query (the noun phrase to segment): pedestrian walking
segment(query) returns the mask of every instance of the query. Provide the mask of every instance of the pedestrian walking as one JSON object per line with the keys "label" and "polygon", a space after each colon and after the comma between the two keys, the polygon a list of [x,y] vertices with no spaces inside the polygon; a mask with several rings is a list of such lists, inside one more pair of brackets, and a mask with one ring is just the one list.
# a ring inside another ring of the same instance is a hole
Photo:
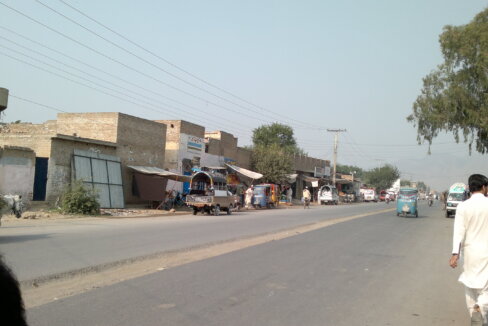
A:
{"label": "pedestrian walking", "polygon": [[472,325],[476,325],[478,306],[483,318],[483,325],[488,326],[488,321],[487,317],[488,309],[488,204],[488,199],[486,196],[488,192],[488,177],[478,174],[474,174],[469,177],[468,183],[471,194],[471,198],[463,202],[458,205],[454,222],[453,243],[452,255],[450,259],[449,263],[452,268],[456,268],[460,255],[463,254],[463,271],[458,280],[465,285],[466,304],[472,319]]}
{"label": "pedestrian walking", "polygon": [[254,193],[253,187],[252,185],[246,190],[245,197],[245,203],[246,209],[250,209],[249,208],[252,204],[252,200]]}
{"label": "pedestrian walking", "polygon": [[304,208],[310,208],[311,194],[307,187],[306,186],[304,190],[303,191]]}
{"label": "pedestrian walking", "polygon": [[288,205],[292,205],[293,191],[291,187],[289,186],[286,192],[286,194],[287,202],[290,204]]}

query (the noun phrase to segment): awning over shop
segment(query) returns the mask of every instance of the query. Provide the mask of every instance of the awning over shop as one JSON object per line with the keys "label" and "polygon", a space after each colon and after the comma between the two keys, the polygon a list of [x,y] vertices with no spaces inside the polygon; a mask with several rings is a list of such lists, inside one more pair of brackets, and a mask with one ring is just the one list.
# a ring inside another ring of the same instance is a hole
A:
{"label": "awning over shop", "polygon": [[238,173],[239,173],[251,179],[256,180],[262,178],[263,176],[262,174],[245,169],[237,166],[225,163],[226,165],[227,166]]}
{"label": "awning over shop", "polygon": [[287,174],[288,180],[288,182],[291,184],[295,183],[297,178],[298,174],[289,174],[288,176]]}
{"label": "awning over shop", "polygon": [[309,182],[311,182],[309,183],[316,181],[314,182],[318,182],[321,179],[317,178],[304,175],[303,175],[301,176],[304,181]]}
{"label": "awning over shop", "polygon": [[352,180],[342,179],[336,179],[336,184],[350,184],[354,182]]}
{"label": "awning over shop", "polygon": [[167,178],[168,179],[180,182],[190,182],[191,180],[191,176],[177,174],[172,172],[161,169],[156,167],[136,166],[127,166],[130,168],[140,173],[148,175],[155,175]]}

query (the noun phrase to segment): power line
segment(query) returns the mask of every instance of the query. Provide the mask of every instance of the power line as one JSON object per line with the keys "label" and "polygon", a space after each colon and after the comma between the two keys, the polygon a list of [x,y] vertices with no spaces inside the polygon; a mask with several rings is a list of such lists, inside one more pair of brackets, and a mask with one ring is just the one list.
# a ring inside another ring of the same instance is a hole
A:
{"label": "power line", "polygon": [[62,36],[81,46],[122,66],[143,76],[175,90],[184,94],[200,100],[206,103],[208,103],[225,110],[234,112],[266,123],[270,121],[261,119],[255,116],[252,116],[245,114],[241,111],[237,111],[213,102],[199,96],[190,93],[186,91],[171,85],[155,77],[145,73],[124,63],[105,54],[61,32],[25,14],[18,10],[7,5],[0,1],[0,5],[2,5],[9,9],[46,28],[57,34]]}
{"label": "power line", "polygon": [[[50,105],[45,104],[29,99],[23,97],[17,96],[11,93],[9,93],[9,97],[19,100],[45,108],[51,110],[58,112],[70,114],[73,113]],[[81,117],[85,120],[94,122],[98,125],[106,125],[112,127],[113,125],[114,124],[100,122],[99,120],[91,118],[90,117],[85,115],[85,116]]]}
{"label": "power line", "polygon": [[[154,112],[161,113],[168,113],[163,111],[138,103],[110,93],[99,89],[76,80],[66,77],[55,72],[50,71],[46,69],[12,56],[0,51],[0,55],[3,55],[9,58],[14,60],[25,64],[40,70],[56,76],[62,78],[90,89],[117,99],[127,102]],[[175,120],[178,119],[178,116],[175,116]],[[125,95],[129,98],[130,96]],[[136,97],[135,99],[139,101]],[[108,87],[103,87],[106,88]]]}
{"label": "power line", "polygon": [[[180,71],[190,76],[203,83],[244,102],[262,110],[268,111],[274,114],[279,114],[263,107],[255,104],[236,95],[203,79],[173,63],[150,50],[133,41],[109,27],[88,15],[72,5],[63,0],[57,0],[88,19],[92,21],[123,39],[133,45],[159,59]],[[288,120],[308,125],[313,126],[312,124],[302,122],[294,119],[288,118]]]}
{"label": "power line", "polygon": [[[126,79],[120,77],[111,73],[82,61],[74,57],[62,52],[47,46],[46,45],[27,37],[8,28],[4,26],[0,25],[0,29],[1,28],[17,36],[51,51],[85,66],[118,80],[142,90],[183,106],[193,110],[199,111],[202,109],[191,106],[167,96],[163,95],[162,94],[141,86]],[[6,38],[0,36],[2,38],[20,47],[39,54],[45,57],[51,58],[51,60],[56,60],[39,52]],[[228,119],[222,118],[221,119],[229,121],[233,123],[235,122]],[[66,65],[64,62],[60,64]],[[82,72],[86,73],[85,71]]]}
{"label": "power line", "polygon": [[[180,114],[181,112],[185,112],[189,114],[193,117],[196,114],[157,100],[144,95],[122,86],[116,84],[106,80],[82,70],[58,60],[50,57],[32,49],[23,46],[4,37],[0,36],[0,38],[6,40],[15,44],[20,47],[32,52],[47,58],[53,61],[77,71],[85,74],[91,77],[104,82],[108,84],[122,89],[126,92],[134,94],[144,99],[148,99],[151,101],[163,106],[177,110],[177,114]],[[24,56],[33,60],[41,63],[70,75],[92,83],[100,87],[105,88],[122,95],[139,100],[139,99],[129,96],[125,93],[120,92],[106,87],[86,78],[71,73],[45,62],[32,57],[24,53],[17,51],[5,46],[0,44],[0,46],[5,48],[11,51]],[[249,131],[236,127],[232,124],[232,129],[240,130],[244,134],[250,133]],[[232,123],[234,122],[225,118],[221,117],[221,119]],[[151,103],[147,103],[151,105]]]}
{"label": "power line", "polygon": [[[121,50],[129,54],[147,64],[190,86],[215,97],[221,100],[241,108],[252,111],[259,114],[264,115],[262,111],[257,111],[241,105],[233,101],[227,99],[206,89],[188,81],[172,73],[149,61],[129,50],[123,47],[90,29],[71,18],[67,16],[55,9],[45,4],[39,0],[34,0],[46,8],[59,15],[69,21],[112,45]],[[273,119],[276,119],[276,116],[267,116]],[[170,86],[174,89],[179,89],[172,86]],[[169,87],[168,84],[165,85]]]}

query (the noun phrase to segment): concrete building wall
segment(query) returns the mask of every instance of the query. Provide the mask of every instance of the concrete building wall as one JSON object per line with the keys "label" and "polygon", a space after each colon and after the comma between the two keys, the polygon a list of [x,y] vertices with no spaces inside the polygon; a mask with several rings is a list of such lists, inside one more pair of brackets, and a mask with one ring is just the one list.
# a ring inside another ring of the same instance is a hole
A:
{"label": "concrete building wall", "polygon": [[124,195],[127,204],[132,204],[141,203],[140,199],[132,195],[132,172],[127,167],[127,165],[138,165],[164,168],[166,141],[166,125],[161,123],[140,118],[117,112],[110,112],[106,113],[68,113],[58,114],[58,132],[64,134],[116,143],[117,147],[116,156],[121,158],[124,187]]}
{"label": "concrete building wall", "polygon": [[56,121],[48,121],[42,124],[23,123],[15,124],[6,124],[0,126],[0,146],[12,146],[23,147],[32,149],[37,157],[49,157],[51,150],[51,137],[55,136],[57,132],[57,128]]}
{"label": "concrete building wall", "polygon": [[224,166],[224,161],[222,156],[206,153],[203,154],[201,161],[201,166],[210,167],[217,167]]}
{"label": "concrete building wall", "polygon": [[124,194],[127,204],[132,204],[141,203],[140,199],[132,195],[132,173],[126,165],[136,165],[164,168],[165,159],[166,137],[166,125],[152,121],[123,114],[119,114],[117,137],[117,156],[121,158],[124,187]]}
{"label": "concrete building wall", "polygon": [[240,147],[238,147],[237,150],[237,163],[236,161],[237,166],[242,167],[247,169],[251,169],[251,159],[252,151],[248,149]]}
{"label": "concrete building wall", "polygon": [[221,148],[221,144],[220,140],[206,137],[206,148],[205,152],[208,154],[212,155],[223,156],[223,149]]}
{"label": "concrete building wall", "polygon": [[166,136],[165,157],[164,168],[170,170],[174,172],[178,172],[178,163],[179,159],[178,157],[180,145],[180,140],[181,120],[156,120],[156,122],[166,125]]}
{"label": "concrete building wall", "polygon": [[[182,120],[157,120],[158,123],[165,124],[167,129],[166,138],[166,154],[164,167],[170,171],[181,174],[191,173],[191,168],[195,166],[200,166],[205,147],[204,141],[205,127]],[[167,185],[167,189],[183,192],[183,183],[169,180]]]}
{"label": "concrete building wall", "polygon": [[294,155],[294,160],[293,167],[295,171],[301,171],[310,173],[314,173],[315,166],[316,167],[330,167],[330,162],[329,160],[325,160],[309,157],[308,156],[296,155],[295,157]]}
{"label": "concrete building wall", "polygon": [[22,195],[24,202],[28,202],[32,200],[35,168],[35,154],[33,150],[23,147],[18,147],[6,146],[4,147],[0,147],[0,194],[17,194]]}
{"label": "concrete building wall", "polygon": [[105,113],[61,113],[57,114],[57,133],[67,135],[100,140],[111,142],[117,142],[118,121],[119,113],[115,112],[107,112]]}
{"label": "concrete building wall", "polygon": [[[165,168],[174,172],[183,173],[182,160],[187,159],[192,160],[196,158],[200,159],[204,149],[203,140],[205,133],[205,127],[182,120],[155,120],[159,123],[165,124],[167,128],[166,139],[166,147]],[[201,150],[197,150],[191,146],[189,146],[189,142],[194,143],[201,144],[202,146]]]}
{"label": "concrete building wall", "polygon": [[[213,132],[206,132],[205,137],[210,140],[212,139],[220,141],[219,151],[219,155],[223,156],[227,161],[236,163],[238,158],[237,151],[237,147],[238,139],[231,134],[223,131],[215,131]],[[209,153],[214,154],[216,153],[210,152],[210,148],[211,142],[209,142]]]}
{"label": "concrete building wall", "polygon": [[46,201],[53,203],[57,200],[64,190],[67,185],[71,182],[72,172],[72,162],[74,149],[91,151],[103,154],[115,156],[116,154],[116,147],[115,142],[112,146],[99,144],[94,143],[87,139],[83,139],[72,137],[68,137],[64,138],[61,134],[57,137],[52,137],[52,143],[50,157],[48,165],[48,180],[46,186]]}

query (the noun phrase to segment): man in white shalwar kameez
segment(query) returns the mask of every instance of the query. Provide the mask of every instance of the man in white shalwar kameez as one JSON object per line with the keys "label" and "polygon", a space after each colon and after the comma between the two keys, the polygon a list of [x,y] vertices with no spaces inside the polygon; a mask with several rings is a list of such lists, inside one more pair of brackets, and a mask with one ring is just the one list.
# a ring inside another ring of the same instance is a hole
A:
{"label": "man in white shalwar kameez", "polygon": [[483,319],[483,325],[488,325],[488,321],[487,317],[488,311],[488,198],[486,197],[488,190],[488,178],[479,174],[475,174],[470,176],[468,181],[471,194],[471,198],[461,203],[457,207],[454,224],[452,257],[450,259],[450,267],[456,268],[459,257],[462,253],[464,262],[463,265],[463,271],[458,280],[465,285],[466,303],[471,316],[472,315],[476,304],[480,306]]}
{"label": "man in white shalwar kameez", "polygon": [[254,194],[254,190],[252,185],[246,190],[245,195],[245,205],[246,209],[249,209],[252,205],[252,199]]}

